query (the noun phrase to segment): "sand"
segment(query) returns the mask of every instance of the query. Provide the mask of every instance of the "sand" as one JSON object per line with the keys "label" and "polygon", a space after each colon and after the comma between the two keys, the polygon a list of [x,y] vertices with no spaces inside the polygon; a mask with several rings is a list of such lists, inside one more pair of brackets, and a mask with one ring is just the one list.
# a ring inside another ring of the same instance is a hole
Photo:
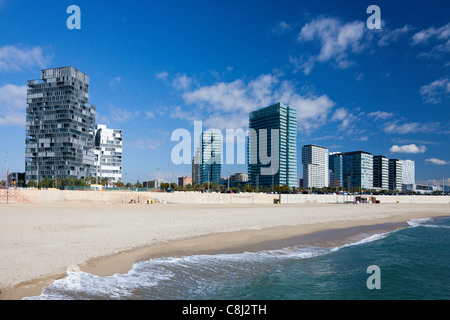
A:
{"label": "sand", "polygon": [[362,226],[380,225],[388,223],[402,223],[394,227],[406,226],[405,222],[412,219],[441,216],[450,216],[450,204],[331,204],[269,205],[187,205],[165,204],[100,204],[63,203],[59,204],[0,204],[0,299],[20,299],[26,296],[39,295],[43,287],[49,285],[52,281],[65,275],[67,270],[79,269],[101,276],[127,272],[134,262],[154,257],[223,252],[239,252],[264,249],[290,244],[288,240],[302,235],[317,234],[322,231]]}

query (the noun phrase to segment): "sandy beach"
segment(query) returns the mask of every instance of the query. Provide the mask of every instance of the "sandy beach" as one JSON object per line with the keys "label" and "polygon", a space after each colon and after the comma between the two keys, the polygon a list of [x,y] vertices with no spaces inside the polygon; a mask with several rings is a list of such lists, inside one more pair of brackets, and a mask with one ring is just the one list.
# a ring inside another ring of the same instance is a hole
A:
{"label": "sandy beach", "polygon": [[[64,276],[67,270],[82,270],[101,276],[127,272],[134,262],[154,257],[223,252],[233,252],[268,249],[288,243],[292,238],[334,229],[343,230],[353,227],[400,223],[395,228],[406,226],[405,222],[412,219],[450,215],[450,204],[324,204],[314,203],[290,205],[246,205],[132,204],[106,204],[74,203],[34,204],[0,204],[0,299],[20,299],[27,296],[38,295],[43,287],[48,285],[54,280]],[[321,239],[309,238],[309,242]]]}

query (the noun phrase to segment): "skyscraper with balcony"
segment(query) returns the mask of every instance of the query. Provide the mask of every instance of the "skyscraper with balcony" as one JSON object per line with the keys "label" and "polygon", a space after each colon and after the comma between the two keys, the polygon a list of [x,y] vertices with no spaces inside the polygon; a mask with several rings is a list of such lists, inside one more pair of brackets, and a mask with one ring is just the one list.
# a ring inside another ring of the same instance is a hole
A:
{"label": "skyscraper with balcony", "polygon": [[251,112],[249,116],[249,138],[247,144],[247,151],[249,182],[254,186],[271,188],[276,185],[293,187],[297,187],[297,109],[278,103],[273,105]]}
{"label": "skyscraper with balcony", "polygon": [[122,130],[116,129],[110,129],[105,125],[100,124],[96,126],[94,157],[94,163],[96,170],[96,175],[99,179],[106,178],[109,180],[109,184],[113,184],[122,180]]}
{"label": "skyscraper with balcony", "polygon": [[95,175],[94,162],[94,139],[96,108],[88,103],[89,95],[89,76],[73,67],[61,67],[63,68],[46,69],[41,71],[41,79],[28,81],[26,120],[26,145],[25,158],[26,178],[27,182],[31,180],[40,180],[46,176],[50,179],[61,178],[73,178],[80,179]]}
{"label": "skyscraper with balcony", "polygon": [[343,174],[342,172],[343,180],[343,187],[349,190],[358,189],[373,189],[373,157],[370,153],[363,151],[355,151],[351,152],[342,153],[343,157]]}
{"label": "skyscraper with balcony", "polygon": [[221,176],[222,152],[222,135],[220,131],[216,130],[209,130],[202,133],[200,139],[200,161],[199,168],[200,184],[202,185],[205,183],[217,183],[217,186],[220,182]]}
{"label": "skyscraper with balcony", "polygon": [[319,188],[328,187],[329,183],[329,163],[328,148],[320,146],[314,145],[306,145],[302,147],[303,180],[304,186],[306,188]]}
{"label": "skyscraper with balcony", "polygon": [[388,190],[389,188],[389,159],[384,156],[380,155],[378,156],[374,156],[373,159],[373,186],[374,188],[378,188],[384,190]]}

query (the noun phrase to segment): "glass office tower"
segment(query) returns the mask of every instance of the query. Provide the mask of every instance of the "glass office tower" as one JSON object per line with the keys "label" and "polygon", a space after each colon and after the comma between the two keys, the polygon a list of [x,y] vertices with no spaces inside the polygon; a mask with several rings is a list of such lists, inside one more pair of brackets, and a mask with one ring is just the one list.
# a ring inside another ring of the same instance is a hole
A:
{"label": "glass office tower", "polygon": [[329,156],[330,184],[328,185],[331,187],[338,188],[343,187],[343,157],[342,153],[334,152],[336,153],[330,153]]}
{"label": "glass office tower", "polygon": [[348,190],[352,190],[356,188],[365,189],[373,189],[373,157],[370,153],[362,151],[356,151],[354,152],[350,152],[342,153],[343,157],[343,171],[342,175],[343,179],[343,187]]}
{"label": "glass office tower", "polygon": [[59,68],[42,70],[41,79],[28,81],[26,124],[26,150],[25,154],[26,180],[40,180],[46,177],[50,179],[61,178],[72,178],[81,179],[86,177],[95,176],[94,159],[94,139],[96,108],[88,103],[89,95],[89,77],[73,67],[63,67]]}
{"label": "glass office tower", "polygon": [[199,168],[200,184],[202,185],[205,183],[220,183],[221,175],[222,151],[222,135],[220,131],[216,130],[209,130],[202,133],[200,139],[200,163]]}
{"label": "glass office tower", "polygon": [[[281,103],[276,104],[251,112],[249,116],[249,136],[247,148],[249,182],[254,186],[272,188],[276,185],[293,187],[297,187],[297,110]],[[279,162],[276,170],[267,169],[273,166],[265,161],[266,156]],[[278,150],[272,150],[272,142],[278,147]],[[271,141],[273,136],[278,141]],[[254,135],[250,133],[254,131]]]}

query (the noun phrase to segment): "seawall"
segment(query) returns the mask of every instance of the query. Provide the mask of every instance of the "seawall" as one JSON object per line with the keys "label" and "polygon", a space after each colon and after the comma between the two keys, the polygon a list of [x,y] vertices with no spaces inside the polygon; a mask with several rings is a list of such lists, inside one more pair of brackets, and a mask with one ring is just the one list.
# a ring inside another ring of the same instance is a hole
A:
{"label": "seawall", "polygon": [[[329,194],[285,194],[243,193],[236,194],[224,193],[178,192],[169,193],[159,192],[108,191],[82,191],[60,190],[15,189],[14,189],[9,191],[8,196],[8,203],[111,203],[148,203],[157,202],[187,204],[273,204],[278,200],[283,204],[327,203],[342,203],[356,200],[354,196]],[[450,204],[450,196],[399,195],[393,196],[375,195],[374,197],[382,203],[439,204]],[[0,192],[0,204],[6,203],[6,190],[2,189]]]}

